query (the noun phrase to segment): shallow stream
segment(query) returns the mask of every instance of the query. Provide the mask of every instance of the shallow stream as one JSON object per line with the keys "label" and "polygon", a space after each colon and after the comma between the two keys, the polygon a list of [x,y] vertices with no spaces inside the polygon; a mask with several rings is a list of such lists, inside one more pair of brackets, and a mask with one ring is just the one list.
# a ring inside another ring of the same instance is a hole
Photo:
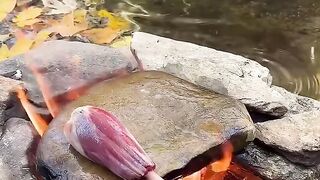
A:
{"label": "shallow stream", "polygon": [[273,76],[273,84],[282,86],[290,91],[315,98],[320,99],[320,0],[314,0],[205,0],[105,0],[106,7],[111,10],[120,12],[126,15],[139,25],[141,31],[149,32],[155,34],[176,39],[190,42],[242,55],[255,60],[270,69]]}

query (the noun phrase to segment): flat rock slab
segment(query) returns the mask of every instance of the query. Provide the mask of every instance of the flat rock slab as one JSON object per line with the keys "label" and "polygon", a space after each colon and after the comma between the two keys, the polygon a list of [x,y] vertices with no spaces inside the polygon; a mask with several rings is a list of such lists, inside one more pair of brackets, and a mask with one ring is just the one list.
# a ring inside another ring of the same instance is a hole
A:
{"label": "flat rock slab", "polygon": [[28,90],[30,99],[35,102],[40,104],[43,103],[43,99],[37,83],[31,69],[37,70],[41,75],[40,81],[44,82],[47,87],[51,90],[50,95],[53,97],[57,97],[71,91],[85,86],[89,86],[93,83],[119,75],[128,73],[136,69],[137,65],[136,61],[130,58],[132,56],[129,50],[117,49],[88,43],[74,42],[59,40],[47,42],[23,55],[12,58],[0,63],[0,75],[3,75],[7,77],[16,78],[19,69],[22,73],[22,80],[26,83],[26,87]]}
{"label": "flat rock slab", "polygon": [[77,107],[87,105],[93,105],[104,109],[112,113],[121,120],[132,133],[148,154],[157,165],[156,171],[162,176],[172,171],[185,167],[191,160],[195,161],[200,159],[206,163],[208,163],[219,157],[214,157],[213,148],[221,144],[232,137],[237,137],[236,142],[235,149],[243,148],[247,142],[254,139],[254,125],[244,105],[233,99],[210,91],[165,73],[152,71],[150,72],[141,72],[117,79],[103,82],[91,89],[86,96],[80,98],[66,107],[62,113],[55,119],[51,123],[48,130],[44,135],[40,143],[37,155],[39,162],[43,167],[51,172],[52,176],[74,179],[118,179],[105,169],[87,160],[74,151],[72,147],[67,143],[62,131],[64,124],[70,117],[71,112]]}
{"label": "flat rock slab", "polygon": [[35,151],[35,147],[33,147],[34,140],[37,138],[39,139],[37,133],[30,122],[23,119],[16,118],[12,118],[7,121],[4,132],[1,138],[0,143],[0,179],[6,180],[8,179],[12,180],[19,179],[33,179],[33,176],[30,170],[30,167],[35,166],[35,159],[34,155]]}
{"label": "flat rock slab", "polygon": [[235,157],[237,161],[241,162],[241,164],[245,164],[251,171],[264,178],[270,180],[320,180],[320,165],[312,167],[307,167],[295,164],[289,161],[285,158],[275,153],[256,145],[252,143],[246,147],[244,152],[240,154]]}
{"label": "flat rock slab", "polygon": [[[300,97],[276,87],[272,89],[272,78],[268,69],[262,66],[256,62],[240,56],[229,53],[216,50],[190,43],[169,39],[146,33],[141,32],[137,32],[133,34],[132,47],[136,52],[138,58],[144,69],[149,70],[156,70],[165,72],[176,76],[193,83],[232,97],[239,100],[247,106],[255,111],[279,117],[282,116],[288,112],[292,113],[296,113],[310,110],[315,108],[320,109],[320,103],[305,97],[301,103],[296,99]],[[289,96],[294,96],[294,99],[288,99]]]}
{"label": "flat rock slab", "polygon": [[320,111],[309,111],[311,112],[300,113],[302,114],[291,115],[283,118],[256,124],[256,135],[258,139],[267,145],[273,147],[290,160],[294,162],[310,166],[319,164],[320,162]]}

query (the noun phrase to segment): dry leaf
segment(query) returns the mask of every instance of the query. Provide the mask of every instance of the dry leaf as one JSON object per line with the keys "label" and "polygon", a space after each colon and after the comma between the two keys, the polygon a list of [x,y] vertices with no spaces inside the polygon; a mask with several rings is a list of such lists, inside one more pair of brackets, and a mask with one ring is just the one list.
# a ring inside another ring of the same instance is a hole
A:
{"label": "dry leaf", "polygon": [[1,48],[0,49],[0,61],[2,61],[6,59],[10,56],[10,52],[6,44],[2,44]]}
{"label": "dry leaf", "polygon": [[33,43],[33,40],[26,38],[28,37],[22,36],[18,38],[17,39],[17,40],[15,44],[11,47],[10,52],[10,57],[16,56],[17,55],[22,54],[30,50],[31,47]]}
{"label": "dry leaf", "polygon": [[131,44],[132,38],[131,36],[124,36],[126,37],[122,37],[118,39],[110,45],[111,47],[115,48],[119,48],[129,46]]}
{"label": "dry leaf", "polygon": [[[71,36],[79,32],[87,29],[88,28],[88,24],[86,21],[85,14],[83,13],[87,11],[83,10],[78,10],[63,17],[61,21],[56,22],[52,24],[52,27],[48,28],[48,31],[50,31],[58,33],[63,36]],[[78,15],[76,16],[73,15]]]}
{"label": "dry leaf", "polygon": [[77,8],[77,4],[75,0],[42,0],[43,3],[45,7],[50,9],[49,13],[46,13],[50,15],[55,14],[66,14],[71,12]]}
{"label": "dry leaf", "polygon": [[13,10],[16,4],[17,0],[0,0],[0,21],[2,21],[7,15],[9,13]]}
{"label": "dry leaf", "polygon": [[35,23],[40,22],[40,20],[36,18],[41,15],[42,11],[42,9],[40,8],[34,7],[30,7],[26,9],[18,14],[12,21],[16,23],[18,27],[23,27],[27,25],[31,25]]}
{"label": "dry leaf", "polygon": [[42,31],[40,31],[36,36],[34,40],[34,42],[32,46],[32,48],[38,47],[40,44],[47,40],[52,32],[44,30]]}
{"label": "dry leaf", "polygon": [[108,18],[108,27],[112,28],[113,29],[120,29],[124,30],[129,28],[129,22],[123,18],[121,17],[116,16],[113,14],[105,10],[101,10],[97,12],[97,15],[100,17]]}
{"label": "dry leaf", "polygon": [[105,28],[97,28],[88,30],[81,32],[81,35],[87,38],[92,42],[98,44],[107,44],[111,43],[114,39],[120,35],[121,31],[120,29],[114,29],[107,27]]}

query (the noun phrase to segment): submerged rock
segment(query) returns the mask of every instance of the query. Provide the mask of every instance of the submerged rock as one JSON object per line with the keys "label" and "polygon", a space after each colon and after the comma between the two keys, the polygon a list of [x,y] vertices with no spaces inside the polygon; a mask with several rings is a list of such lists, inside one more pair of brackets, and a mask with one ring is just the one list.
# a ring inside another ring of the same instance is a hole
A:
{"label": "submerged rock", "polygon": [[120,75],[126,74],[137,68],[136,60],[130,59],[131,55],[129,50],[125,51],[121,49],[114,49],[109,47],[86,43],[57,40],[44,43],[40,46],[23,55],[12,58],[0,63],[0,75],[12,78],[16,75],[18,70],[22,71],[22,80],[26,82],[26,86],[31,100],[39,104],[43,103],[43,99],[35,78],[30,69],[36,69],[42,77],[39,79],[49,87],[51,91],[50,96],[55,97],[62,96],[66,93],[84,86],[88,86],[92,83]]}
{"label": "submerged rock", "polygon": [[34,146],[38,137],[37,133],[30,122],[23,119],[16,118],[12,118],[7,121],[4,132],[1,138],[0,143],[0,179],[33,179],[32,171],[32,167],[35,168],[35,157],[34,155],[36,150],[35,146]]}
{"label": "submerged rock", "polygon": [[320,163],[320,123],[319,119],[320,115],[320,111],[309,111],[311,112],[300,113],[302,114],[291,115],[283,118],[256,124],[256,134],[257,138],[265,144],[274,148],[281,154],[286,157],[293,162],[303,164],[309,166],[316,165]]}
{"label": "submerged rock", "polygon": [[315,109],[320,109],[320,103],[314,100],[293,94],[285,90],[275,86],[271,86],[272,82],[272,78],[268,69],[262,66],[256,62],[241,56],[185,42],[178,41],[142,32],[136,32],[133,36],[132,47],[136,52],[138,58],[144,69],[149,70],[156,70],[163,71],[181,78],[188,81],[215,91],[232,97],[239,100],[252,110],[266,114],[279,117],[284,115],[288,112],[295,113],[307,111]]}
{"label": "submerged rock", "polygon": [[157,166],[156,171],[162,176],[175,170],[179,173],[195,170],[192,164],[196,164],[198,169],[216,159],[218,148],[213,148],[232,138],[236,150],[245,146],[247,142],[254,139],[254,126],[244,106],[236,100],[213,92],[167,74],[159,72],[139,72],[125,77],[103,82],[89,90],[88,94],[80,98],[66,107],[62,113],[50,124],[39,145],[37,156],[42,167],[54,177],[77,179],[118,179],[104,168],[95,164],[81,156],[67,142],[63,132],[64,123],[69,120],[71,112],[79,106],[90,105],[102,108],[112,113],[121,120],[138,141]]}
{"label": "submerged rock", "polygon": [[266,179],[275,180],[320,180],[320,165],[312,167],[307,167],[300,165],[295,164],[291,162],[285,158],[275,153],[265,149],[252,143],[245,148],[245,151],[235,157],[241,164],[245,165],[254,172],[258,175]]}

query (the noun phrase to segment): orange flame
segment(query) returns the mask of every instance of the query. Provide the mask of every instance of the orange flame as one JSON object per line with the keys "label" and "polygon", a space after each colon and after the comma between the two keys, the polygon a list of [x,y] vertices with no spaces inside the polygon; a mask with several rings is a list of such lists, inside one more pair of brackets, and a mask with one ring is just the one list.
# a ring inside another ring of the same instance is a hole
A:
{"label": "orange flame", "polygon": [[47,129],[48,127],[48,126],[47,122],[37,113],[33,105],[29,102],[25,93],[25,92],[22,87],[18,87],[16,90],[18,98],[20,99],[22,105],[29,117],[38,133],[39,133],[41,137]]}
{"label": "orange flame", "polygon": [[223,154],[221,159],[212,163],[206,167],[203,168],[199,171],[189,176],[183,178],[183,180],[223,180],[225,173],[223,172],[227,171],[230,165],[232,159],[233,147],[231,143],[229,142],[225,142],[227,143],[222,144],[222,148]]}

